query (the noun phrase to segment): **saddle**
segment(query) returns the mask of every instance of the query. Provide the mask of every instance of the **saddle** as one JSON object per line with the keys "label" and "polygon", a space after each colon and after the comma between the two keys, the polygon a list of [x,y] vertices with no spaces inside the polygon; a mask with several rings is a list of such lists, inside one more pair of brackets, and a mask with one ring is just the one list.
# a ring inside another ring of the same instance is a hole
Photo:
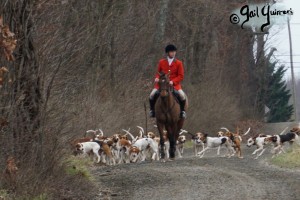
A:
{"label": "saddle", "polygon": [[176,103],[180,103],[180,95],[178,91],[177,90],[173,90],[172,93],[175,98],[175,100],[178,102]]}
{"label": "saddle", "polygon": [[[173,90],[172,93],[173,97],[174,96],[177,103],[180,103],[180,95],[178,91],[177,90]],[[160,95],[160,93],[158,90],[155,94],[155,96],[157,99]]]}

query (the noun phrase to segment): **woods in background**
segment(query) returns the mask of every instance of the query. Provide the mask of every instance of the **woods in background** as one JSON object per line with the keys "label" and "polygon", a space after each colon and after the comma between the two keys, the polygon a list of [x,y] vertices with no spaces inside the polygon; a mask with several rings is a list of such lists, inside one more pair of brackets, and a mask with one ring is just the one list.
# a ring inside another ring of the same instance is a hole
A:
{"label": "woods in background", "polygon": [[[202,129],[213,132],[225,124],[230,124],[233,129],[238,122],[249,119],[261,121],[264,116],[262,103],[268,102],[275,106],[269,99],[275,97],[267,93],[262,97],[261,87],[266,87],[259,80],[282,75],[283,71],[265,75],[264,70],[270,70],[269,66],[256,59],[265,56],[264,46],[265,38],[254,35],[252,29],[243,29],[230,23],[228,19],[230,11],[245,3],[241,1],[226,2],[197,0],[182,1],[176,0],[151,0],[137,1],[99,0],[95,1],[77,0],[31,0],[10,0],[0,2],[1,31],[8,27],[12,35],[8,36],[10,44],[9,48],[1,47],[0,67],[0,83],[2,87],[0,91],[0,116],[6,123],[1,127],[0,144],[1,148],[0,167],[11,154],[20,162],[19,173],[28,175],[19,176],[19,192],[24,189],[31,196],[48,187],[65,189],[65,185],[53,183],[55,178],[61,178],[61,172],[58,168],[65,152],[65,144],[75,136],[82,135],[89,129],[101,128],[111,134],[136,125],[145,125],[145,117],[144,104],[153,85],[152,77],[156,71],[158,60],[164,56],[164,47],[169,43],[174,43],[178,48],[178,57],[185,63],[185,80],[183,84],[190,101],[187,120],[185,126],[191,127],[191,131]],[[284,105],[290,114],[291,110],[287,105],[288,91],[283,88],[279,94],[285,93]],[[147,124],[150,129],[155,130],[153,121],[148,119]],[[252,54],[254,42],[258,46],[256,55]],[[281,78],[274,81],[280,84]],[[0,46],[5,44],[1,38]],[[275,119],[284,119],[288,121],[289,117]],[[72,182],[70,176],[67,181]],[[32,183],[33,176],[36,182]],[[62,182],[67,180],[57,179]]]}

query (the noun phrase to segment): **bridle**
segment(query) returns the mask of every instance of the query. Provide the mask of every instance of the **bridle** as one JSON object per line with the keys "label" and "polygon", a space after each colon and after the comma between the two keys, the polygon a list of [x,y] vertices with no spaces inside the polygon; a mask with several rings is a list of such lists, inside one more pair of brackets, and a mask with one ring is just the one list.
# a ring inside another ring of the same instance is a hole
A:
{"label": "bridle", "polygon": [[[167,77],[163,77],[162,81],[161,79],[160,81],[159,90],[160,94],[162,91],[166,91],[167,93],[166,97],[170,95],[171,89],[171,87],[168,82],[168,78]],[[168,75],[163,75],[166,76]]]}
{"label": "bridle", "polygon": [[158,79],[160,79],[159,82],[160,83],[159,86],[159,92],[161,93],[162,91],[166,91],[167,94],[166,97],[170,95],[170,91],[171,93],[173,89],[173,86],[170,86],[169,83],[169,76],[171,72],[169,69],[169,72],[166,74],[158,72],[160,78]]}

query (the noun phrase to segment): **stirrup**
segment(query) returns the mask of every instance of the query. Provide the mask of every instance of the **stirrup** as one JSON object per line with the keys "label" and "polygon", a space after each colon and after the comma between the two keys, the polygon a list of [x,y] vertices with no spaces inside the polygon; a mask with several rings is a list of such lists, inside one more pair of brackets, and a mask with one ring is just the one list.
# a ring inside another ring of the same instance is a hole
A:
{"label": "stirrup", "polygon": [[152,110],[150,110],[149,114],[151,118],[154,118],[155,116],[155,112]]}
{"label": "stirrup", "polygon": [[185,119],[186,117],[186,112],[185,111],[181,111],[180,115],[180,119],[181,118]]}

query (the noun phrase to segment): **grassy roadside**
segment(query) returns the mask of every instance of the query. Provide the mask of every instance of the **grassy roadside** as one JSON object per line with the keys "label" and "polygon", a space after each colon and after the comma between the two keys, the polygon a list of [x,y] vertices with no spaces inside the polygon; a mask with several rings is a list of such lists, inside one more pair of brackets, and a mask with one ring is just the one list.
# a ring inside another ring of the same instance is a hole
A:
{"label": "grassy roadside", "polygon": [[281,154],[272,159],[271,158],[271,163],[278,166],[293,169],[297,168],[300,169],[300,147],[298,146],[297,146],[288,151],[287,153]]}
{"label": "grassy roadside", "polygon": [[25,196],[21,197],[17,197],[14,195],[9,193],[9,191],[2,189],[0,189],[0,200],[47,200],[49,199],[46,194],[41,194],[35,197],[27,197]]}
{"label": "grassy roadside", "polygon": [[65,170],[67,174],[77,176],[81,176],[85,178],[90,181],[94,181],[94,179],[92,175],[90,173],[89,167],[93,166],[93,161],[89,158],[85,158],[77,156],[72,156],[67,159],[66,160],[66,166]]}
{"label": "grassy roadside", "polygon": [[[31,193],[26,192],[27,187],[26,189],[20,182],[17,186],[18,191],[16,192],[11,190],[7,188],[2,187],[2,182],[0,182],[0,200],[40,200],[63,199],[68,199],[72,200],[79,199],[90,199],[94,196],[98,194],[97,187],[98,189],[95,179],[91,173],[91,168],[95,165],[90,158],[85,158],[78,156],[66,156],[66,158],[62,160],[62,164],[53,174],[53,178],[47,179],[45,185],[38,190]],[[23,188],[24,193],[17,192]]]}

